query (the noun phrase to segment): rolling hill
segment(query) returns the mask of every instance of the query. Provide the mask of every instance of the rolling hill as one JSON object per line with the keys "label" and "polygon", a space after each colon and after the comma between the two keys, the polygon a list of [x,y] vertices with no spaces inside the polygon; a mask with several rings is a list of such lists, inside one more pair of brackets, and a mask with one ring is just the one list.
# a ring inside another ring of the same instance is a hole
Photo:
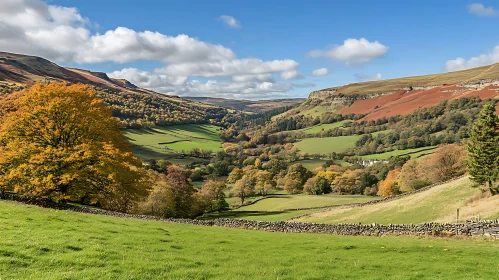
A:
{"label": "rolling hill", "polygon": [[366,114],[365,120],[371,120],[398,115],[405,115],[414,112],[417,108],[433,106],[444,100],[453,100],[463,97],[478,96],[482,99],[499,98],[499,63],[466,70],[436,74],[367,82],[357,83],[314,91],[309,96],[307,100],[298,107],[281,116],[288,117],[302,115],[316,117],[328,112],[335,112],[343,114]]}
{"label": "rolling hill", "polygon": [[227,113],[227,109],[205,103],[188,100],[172,95],[161,94],[156,92],[138,87],[125,80],[110,78],[104,73],[72,68],[65,68],[40,57],[0,52],[0,95],[4,95],[31,85],[37,82],[47,83],[53,81],[63,81],[71,83],[81,83],[91,85],[97,90],[98,94],[113,110],[113,114],[118,117],[129,127],[160,126],[176,124],[201,123],[207,123],[210,119],[221,120]]}

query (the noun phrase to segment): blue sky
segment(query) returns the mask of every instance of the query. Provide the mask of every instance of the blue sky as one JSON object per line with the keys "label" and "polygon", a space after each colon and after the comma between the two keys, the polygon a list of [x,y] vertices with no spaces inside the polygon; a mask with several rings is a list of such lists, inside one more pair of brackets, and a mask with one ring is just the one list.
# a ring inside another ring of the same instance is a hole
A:
{"label": "blue sky", "polygon": [[[305,97],[313,90],[371,79],[384,79],[457,70],[499,62],[499,35],[495,35],[499,22],[499,3],[492,1],[475,2],[455,0],[425,1],[190,1],[93,1],[58,0],[44,1],[6,0],[0,4],[0,19],[9,20],[10,30],[21,30],[13,35],[0,28],[0,36],[13,38],[8,44],[0,40],[0,51],[10,51],[43,56],[60,64],[109,73],[113,77],[126,78],[137,84],[160,92],[182,95],[256,99],[291,97]],[[33,25],[25,24],[27,17],[32,17]],[[55,42],[50,47],[42,40]],[[2,5],[7,14],[1,15]],[[221,17],[235,22],[226,22]],[[145,34],[144,31],[158,32]]]}

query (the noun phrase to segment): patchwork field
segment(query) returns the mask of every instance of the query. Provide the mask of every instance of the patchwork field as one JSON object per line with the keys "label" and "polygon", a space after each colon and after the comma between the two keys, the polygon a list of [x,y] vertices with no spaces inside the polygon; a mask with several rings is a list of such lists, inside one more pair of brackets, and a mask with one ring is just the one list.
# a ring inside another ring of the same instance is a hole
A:
{"label": "patchwork field", "polygon": [[481,191],[471,187],[471,181],[467,178],[462,178],[457,180],[438,186],[426,191],[394,200],[382,203],[361,207],[350,208],[346,207],[340,207],[324,212],[317,212],[301,219],[299,221],[326,223],[378,223],[382,224],[399,223],[421,223],[437,221],[438,222],[456,222],[456,210],[460,208],[460,221],[475,218],[480,214],[482,219],[493,219],[499,217],[499,198],[495,197],[481,197]]}
{"label": "patchwork field", "polygon": [[358,237],[310,234],[277,233],[175,224],[160,222],[118,218],[52,210],[10,202],[0,201],[0,217],[2,225],[0,244],[0,278],[5,279],[120,279],[124,277],[128,279],[286,279],[490,279],[496,278],[499,267],[499,243],[487,240],[462,240],[427,238],[389,237]]}
{"label": "patchwork field", "polygon": [[127,129],[125,133],[133,147],[135,154],[142,159],[161,159],[172,155],[181,150],[191,150],[195,148],[210,150],[214,152],[222,150],[221,142],[219,136],[218,127],[211,125],[176,125],[178,126],[161,127],[149,129]]}

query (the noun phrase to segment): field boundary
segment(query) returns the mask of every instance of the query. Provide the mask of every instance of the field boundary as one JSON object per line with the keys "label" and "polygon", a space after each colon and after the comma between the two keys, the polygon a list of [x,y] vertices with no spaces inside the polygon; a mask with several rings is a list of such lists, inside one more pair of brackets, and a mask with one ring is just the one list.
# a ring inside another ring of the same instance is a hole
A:
{"label": "field boundary", "polygon": [[186,224],[204,226],[221,227],[272,232],[299,233],[310,233],[361,236],[438,236],[443,237],[462,236],[466,237],[481,236],[492,238],[499,239],[499,220],[481,221],[468,221],[464,223],[434,223],[412,224],[392,224],[388,225],[372,224],[323,224],[291,222],[268,222],[226,218],[210,220],[186,219],[166,219],[154,216],[130,214],[116,212],[93,208],[75,206],[66,204],[60,204],[45,200],[19,196],[15,194],[1,194],[0,198],[37,206],[61,210],[67,210],[75,212],[90,214],[104,215],[122,218],[131,218],[145,220],[150,220],[182,224]]}

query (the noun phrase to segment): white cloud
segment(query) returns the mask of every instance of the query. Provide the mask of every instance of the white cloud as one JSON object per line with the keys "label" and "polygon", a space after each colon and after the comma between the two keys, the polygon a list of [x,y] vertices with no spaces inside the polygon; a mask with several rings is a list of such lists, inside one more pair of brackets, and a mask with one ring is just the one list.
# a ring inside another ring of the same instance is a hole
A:
{"label": "white cloud", "polygon": [[125,68],[121,70],[108,73],[108,77],[114,78],[125,79],[136,85],[140,87],[151,89],[160,92],[174,92],[176,87],[180,86],[184,86],[187,82],[188,77],[184,76],[171,76],[153,73],[139,70],[135,68]]}
{"label": "white cloud", "polygon": [[324,57],[329,59],[334,60],[342,61],[348,64],[355,63],[365,63],[369,62],[375,58],[383,56],[388,52],[389,48],[383,45],[377,41],[371,42],[364,38],[358,39],[349,38],[344,41],[343,45],[335,46],[328,50],[313,50],[306,54],[307,57],[316,58]]}
{"label": "white cloud", "polygon": [[453,60],[447,60],[445,70],[446,72],[462,70],[487,65],[499,62],[499,46],[496,46],[490,53],[486,54],[482,54],[478,56],[471,58],[467,60],[461,57],[459,57]]}
{"label": "white cloud", "polygon": [[355,74],[355,78],[360,81],[374,81],[381,80],[382,78],[382,74],[380,73],[375,74],[377,75],[371,75],[359,74]]}
{"label": "white cloud", "polygon": [[492,7],[485,7],[483,4],[479,3],[475,3],[468,5],[468,9],[469,13],[479,16],[486,17],[497,16],[497,11]]}
{"label": "white cloud", "polygon": [[242,28],[242,26],[240,22],[232,16],[227,15],[223,15],[219,17],[218,20],[222,21],[224,24],[231,28]]}
{"label": "white cloud", "polygon": [[[139,60],[148,60],[162,62],[162,66],[152,71],[144,71],[134,68],[127,68],[109,73],[110,77],[126,79],[139,86],[165,93],[183,94],[187,92],[194,94],[237,96],[250,95],[243,98],[253,98],[252,94],[259,96],[280,94],[293,88],[293,84],[275,81],[274,76],[284,80],[301,77],[297,71],[299,63],[291,59],[264,61],[257,58],[240,58],[229,48],[197,39],[184,34],[173,36],[151,31],[138,31],[125,27],[119,27],[99,33],[93,32],[91,26],[95,26],[75,8],[50,5],[40,0],[1,0],[0,9],[0,51],[12,52],[40,56],[56,62],[67,62],[85,64],[109,62],[116,63],[132,63]],[[219,18],[232,27],[241,27],[239,21],[229,15]],[[191,79],[194,77],[228,77],[232,80],[222,79],[223,81],[212,80],[205,83]]]}
{"label": "white cloud", "polygon": [[233,75],[232,77],[232,81],[235,82],[241,83],[248,82],[274,82],[274,78],[273,78],[272,74],[257,74],[255,75]]}
{"label": "white cloud", "polygon": [[200,76],[204,77],[225,76],[237,75],[260,74],[283,72],[291,71],[297,69],[299,65],[295,60],[282,60],[264,61],[254,58],[243,59],[223,60],[215,62],[207,62],[193,63],[195,62],[170,64],[165,67],[157,70],[158,72],[171,75]]}
{"label": "white cloud", "polygon": [[330,71],[326,68],[318,68],[320,69],[313,70],[312,73],[313,76],[323,76],[328,74],[329,72]]}
{"label": "white cloud", "polygon": [[137,60],[158,60],[167,63],[202,61],[218,61],[224,59],[235,59],[236,55],[229,48],[204,42],[186,35],[169,36],[156,32],[147,31],[139,32],[123,27],[107,31],[103,34],[92,34],[88,26],[89,20],[80,15],[76,8],[71,8],[49,5],[39,0],[2,0],[0,12],[0,49],[4,51],[36,55],[59,62],[96,63],[108,61],[120,63],[131,62]]}
{"label": "white cloud", "polygon": [[303,78],[303,76],[295,70],[288,70],[290,71],[285,71],[280,74],[281,79],[286,80],[298,79]]}
{"label": "white cloud", "polygon": [[184,87],[178,87],[175,93],[182,96],[206,96],[243,99],[250,97],[252,99],[257,99],[280,96],[283,96],[285,92],[290,90],[294,87],[290,84],[286,84],[277,82],[246,82],[242,83],[222,82],[214,80],[210,80],[204,83],[198,80],[189,81]]}
{"label": "white cloud", "polygon": [[91,37],[85,44],[83,49],[78,52],[75,57],[75,61],[81,63],[93,63],[107,61],[122,63],[143,59],[144,60],[158,60],[167,63],[210,62],[236,58],[236,55],[231,50],[220,45],[215,45],[200,41],[183,34],[173,37],[150,31],[139,32],[123,27],[119,27],[114,30],[110,30],[102,34],[97,34]]}

